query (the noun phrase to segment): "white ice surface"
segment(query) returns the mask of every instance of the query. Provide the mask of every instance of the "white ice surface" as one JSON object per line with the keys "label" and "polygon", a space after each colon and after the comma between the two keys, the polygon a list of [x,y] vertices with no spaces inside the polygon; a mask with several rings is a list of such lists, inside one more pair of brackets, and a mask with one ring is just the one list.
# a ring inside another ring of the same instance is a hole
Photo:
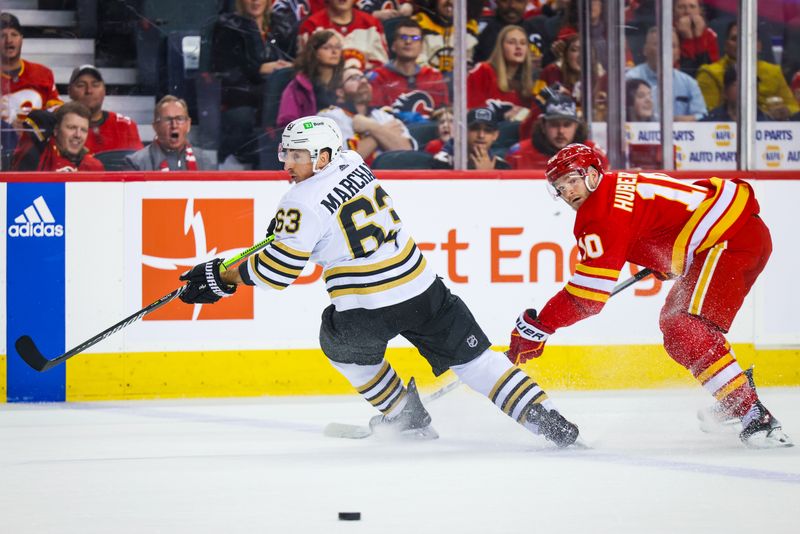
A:
{"label": "white ice surface", "polygon": [[[185,401],[77,403],[38,405],[0,404],[0,533],[400,533],[676,533],[800,533],[800,447],[777,450],[747,450],[734,435],[710,435],[699,432],[694,413],[710,401],[700,389],[623,392],[555,392],[552,396],[564,414],[577,423],[592,450],[558,450],[501,415],[488,401],[462,387],[428,405],[441,439],[429,442],[391,442],[370,438],[358,441],[323,437],[322,428],[330,421],[364,424],[372,413],[370,407],[358,397],[279,398]],[[795,440],[800,439],[800,388],[763,388],[760,396]],[[337,512],[361,511],[361,522],[338,521]]]}

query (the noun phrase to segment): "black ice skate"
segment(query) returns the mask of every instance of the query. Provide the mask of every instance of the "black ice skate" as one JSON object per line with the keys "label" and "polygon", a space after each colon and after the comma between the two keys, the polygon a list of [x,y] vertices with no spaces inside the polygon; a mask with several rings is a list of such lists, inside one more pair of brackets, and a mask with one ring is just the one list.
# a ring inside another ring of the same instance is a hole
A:
{"label": "black ice skate", "polygon": [[370,428],[375,435],[390,436],[395,435],[406,438],[421,439],[438,439],[438,434],[431,425],[431,417],[421,402],[414,378],[411,378],[407,386],[407,400],[405,405],[398,416],[388,420],[384,415],[375,416],[369,421]]}
{"label": "black ice skate", "polygon": [[556,410],[548,410],[540,404],[534,404],[527,414],[526,417],[528,421],[538,426],[539,433],[559,447],[566,447],[575,443],[579,434],[579,430],[577,426],[569,421]]}
{"label": "black ice skate", "polygon": [[[703,432],[717,434],[728,434],[739,433],[742,431],[741,418],[734,415],[724,406],[720,402],[716,402],[715,404],[708,408],[697,411],[698,425]],[[751,387],[756,390],[753,374],[753,366],[743,371]]]}
{"label": "black ice skate", "polygon": [[793,447],[793,442],[782,430],[780,423],[758,400],[754,406],[759,412],[758,416],[751,421],[740,433],[740,438],[745,445],[752,448],[768,448],[789,447]]}

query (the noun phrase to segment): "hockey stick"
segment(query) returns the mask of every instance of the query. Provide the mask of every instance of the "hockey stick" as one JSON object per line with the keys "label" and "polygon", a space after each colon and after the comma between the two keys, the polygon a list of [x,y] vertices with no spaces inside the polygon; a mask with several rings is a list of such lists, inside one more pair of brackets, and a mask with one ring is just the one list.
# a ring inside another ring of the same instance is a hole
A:
{"label": "hockey stick", "polygon": [[[654,272],[648,268],[643,268],[632,276],[624,281],[616,285],[610,293],[609,297],[614,296]],[[462,384],[460,378],[455,380],[431,394],[429,398],[431,399],[438,398],[448,393]]]}
{"label": "hockey stick", "polygon": [[[27,335],[20,336],[15,343],[16,350],[25,362],[36,371],[42,372],[56,366],[142,318],[148,314],[162,307],[181,295],[188,285],[184,285],[175,290],[110,327],[63,354],[52,359],[47,359],[39,350],[31,337]],[[274,234],[270,234],[267,238],[225,261],[223,265],[227,268],[258,250],[266,246],[274,240]]]}

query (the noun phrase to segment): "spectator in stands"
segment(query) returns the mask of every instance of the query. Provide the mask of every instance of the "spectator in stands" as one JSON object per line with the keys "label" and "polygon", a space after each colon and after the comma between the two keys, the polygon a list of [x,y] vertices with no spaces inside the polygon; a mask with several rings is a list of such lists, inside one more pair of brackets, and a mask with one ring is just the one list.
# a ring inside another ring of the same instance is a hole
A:
{"label": "spectator in stands", "polygon": [[21,59],[23,40],[22,29],[18,18],[11,13],[3,12],[0,16],[0,118],[3,123],[2,163],[6,165],[17,143],[16,131],[23,130],[22,122],[31,110],[44,109],[53,110],[62,104],[55,86],[53,72],[43,65]]}
{"label": "spectator in stands", "polygon": [[[713,109],[702,119],[703,121],[724,122],[735,122],[738,118],[738,78],[735,64],[729,64],[724,73],[724,88],[722,92],[722,98],[719,105]],[[756,111],[756,120],[761,121],[771,120],[760,109]]]}
{"label": "spectator in stands", "polygon": [[719,57],[718,40],[717,34],[707,25],[699,0],[675,0],[673,7],[673,22],[679,38],[680,46],[680,69],[692,77],[696,75],[698,68],[702,65],[718,61]]}
{"label": "spectator in stands", "polygon": [[316,31],[327,30],[332,30],[341,36],[344,46],[345,67],[352,65],[365,70],[375,68],[383,64],[388,60],[388,56],[385,39],[381,22],[374,17],[354,7],[355,0],[326,0],[325,9],[315,12],[301,23],[299,41],[301,49],[308,42],[310,35]]}
{"label": "spectator in stands", "polygon": [[318,115],[332,118],[339,126],[348,149],[355,150],[369,163],[382,151],[416,149],[416,143],[403,123],[384,110],[369,106],[372,99],[372,89],[362,70],[350,66],[343,72],[343,86],[338,91],[343,102],[340,107],[334,107],[320,111]]}
{"label": "spectator in stands", "polygon": [[400,17],[408,17],[412,15],[414,7],[412,0],[358,0],[357,7],[366,13],[370,14],[379,20],[383,21]]}
{"label": "spectator in stands", "polygon": [[796,101],[800,106],[800,71],[797,71],[792,78],[791,84],[791,88],[793,92]]}
{"label": "spectator in stands", "polygon": [[[759,110],[765,113],[774,120],[784,120],[792,114],[797,113],[800,109],[794,96],[782,73],[780,66],[758,59],[756,65],[757,87],[757,101]],[[725,54],[720,60],[713,63],[701,66],[698,70],[696,78],[706,104],[709,109],[725,106],[723,77],[729,67],[736,66],[738,29],[737,23],[733,21],[728,27],[725,44]],[[773,99],[771,109],[767,109],[769,98]],[[776,101],[775,97],[781,99]]]}
{"label": "spectator in stands", "polygon": [[626,82],[626,120],[629,122],[645,122],[654,121],[654,106],[652,98],[652,89],[647,81],[639,79],[628,79]]}
{"label": "spectator in stands", "polygon": [[156,105],[154,112],[153,128],[157,134],[154,141],[148,146],[125,158],[131,169],[142,171],[178,171],[215,170],[216,166],[204,151],[193,148],[189,142],[188,137],[191,127],[191,120],[186,102],[172,95],[165,95]]}
{"label": "spectator in stands", "polygon": [[0,107],[0,118],[17,126],[32,109],[44,109],[53,110],[62,104],[55,86],[53,73],[48,67],[22,59],[23,34],[19,19],[9,12],[0,13],[0,67],[3,71],[0,75],[0,94],[3,98]]}
{"label": "spectator in stands", "polygon": [[223,162],[231,153],[241,161],[252,164],[256,162],[255,140],[260,132],[260,114],[263,102],[266,77],[279,69],[291,66],[295,51],[296,38],[288,22],[277,28],[270,26],[269,0],[236,0],[235,12],[221,15],[214,25],[211,52],[211,69],[221,79],[222,93],[221,139],[218,158]]}
{"label": "spectator in stands", "polygon": [[587,139],[587,125],[578,118],[575,101],[569,96],[562,94],[555,94],[547,103],[544,114],[539,117],[532,130],[532,136],[511,147],[506,156],[513,169],[545,168],[547,161],[562,148],[571,143],[582,143],[593,148],[601,154],[603,152]]}
{"label": "spectator in stands", "polygon": [[[673,91],[673,116],[675,121],[693,121],[701,119],[707,113],[707,108],[698,84],[695,79],[673,67],[672,71]],[[647,34],[644,47],[645,62],[635,66],[626,73],[626,79],[643,79],[649,83],[653,92],[652,96],[655,110],[655,117],[659,116],[658,78],[656,72],[660,54],[659,50],[658,27],[651,27]],[[680,56],[680,50],[676,31],[672,29],[673,58],[677,60]]]}
{"label": "spectator in stands", "polygon": [[[582,103],[581,77],[582,73],[581,50],[581,39],[577,33],[572,33],[554,43],[553,49],[558,59],[544,68],[541,72],[540,81],[542,85],[560,87],[560,90],[570,95],[576,102],[580,114]],[[606,109],[607,85],[607,77],[598,57],[593,53],[592,58],[592,93],[595,100],[594,112],[596,120],[603,121]]]}
{"label": "spectator in stands", "polygon": [[71,100],[79,102],[85,105],[91,113],[89,134],[86,143],[86,147],[90,152],[95,153],[112,150],[122,150],[127,149],[138,150],[143,147],[138,131],[137,124],[130,118],[112,111],[103,111],[103,105],[106,94],[106,88],[102,75],[98,69],[92,65],[83,65],[73,70],[69,81],[68,92]]}
{"label": "spectator in stands", "polygon": [[504,120],[522,121],[528,114],[533,101],[533,78],[531,53],[524,30],[520,26],[508,25],[500,31],[497,42],[488,61],[479,64],[469,73],[467,83],[468,87],[467,108],[488,107],[497,108],[502,114]]}
{"label": "spectator in stands", "polygon": [[[491,153],[491,148],[499,135],[498,121],[496,119],[496,112],[488,108],[478,108],[469,111],[467,117],[468,130],[467,139],[468,169],[483,170],[490,170],[495,169],[502,170],[511,169],[510,165],[502,158]],[[453,139],[446,143],[441,151],[434,156],[435,160],[434,168],[453,168]]]}
{"label": "spectator in stands", "polygon": [[493,15],[489,17],[482,17],[480,23],[482,27],[478,38],[478,42],[475,48],[473,58],[474,62],[479,62],[486,61],[492,53],[498,40],[498,35],[503,28],[509,25],[521,25],[527,4],[527,0],[496,0],[495,4],[496,6]]}
{"label": "spectator in stands", "polygon": [[[553,44],[564,37],[561,33],[562,28],[577,28],[578,21],[577,16],[577,9],[570,8],[572,0],[555,0],[542,6],[541,14],[531,17],[524,21],[522,25],[528,36],[529,43],[541,54],[541,65],[546,66],[555,61],[556,57],[553,50]],[[575,29],[570,29],[568,33],[575,33]]]}
{"label": "spectator in stands", "polygon": [[[453,48],[454,44],[453,21],[453,0],[418,0],[416,3],[420,11],[414,16],[423,31],[423,48],[419,61],[432,67],[443,73],[451,73],[453,69]],[[467,55],[466,59],[468,64],[472,64],[472,57],[474,49],[477,44],[478,24],[474,17],[479,14],[480,9],[470,18],[471,12],[475,10],[475,1],[467,0],[467,30],[466,43]],[[482,2],[477,6],[482,8]]]}
{"label": "spectator in stands", "polygon": [[445,144],[449,142],[452,138],[453,128],[453,111],[451,107],[438,108],[433,114],[431,118],[436,121],[437,131],[437,137],[429,141],[424,148],[425,151],[434,155],[441,151]]}
{"label": "spectator in stands", "polygon": [[427,65],[417,64],[422,50],[422,31],[416,20],[404,19],[396,25],[393,41],[390,46],[395,57],[390,62],[373,70],[368,76],[372,88],[373,98],[372,105],[378,107],[391,107],[395,116],[408,123],[430,118],[434,110],[450,103],[448,88],[441,72]]}
{"label": "spectator in stands", "polygon": [[314,115],[320,110],[337,104],[336,89],[341,87],[344,62],[342,53],[343,45],[340,35],[330,30],[325,30],[311,34],[308,42],[295,61],[295,77],[284,90],[281,97],[276,126],[282,127],[297,118]]}
{"label": "spectator in stands", "polygon": [[79,102],[70,102],[59,107],[54,114],[55,122],[52,134],[48,139],[28,145],[24,152],[19,151],[15,153],[13,169],[21,171],[40,171],[63,172],[90,171],[103,171],[104,167],[101,162],[94,158],[85,147],[89,131],[90,113],[89,109]]}

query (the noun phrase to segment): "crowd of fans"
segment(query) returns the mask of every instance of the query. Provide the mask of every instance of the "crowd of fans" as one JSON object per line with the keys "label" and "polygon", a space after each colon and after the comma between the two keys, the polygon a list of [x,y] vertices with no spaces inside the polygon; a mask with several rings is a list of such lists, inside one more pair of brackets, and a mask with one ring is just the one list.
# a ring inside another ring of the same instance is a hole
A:
{"label": "crowd of fans", "polygon": [[[101,71],[90,64],[75,67],[67,88],[70,102],[61,102],[50,68],[23,59],[23,27],[11,12],[0,14],[2,74],[3,169],[68,171],[102,169],[103,153],[126,150],[125,165],[128,169],[164,171],[214,169],[219,162],[232,160],[259,169],[259,152],[271,148],[284,124],[311,113],[330,117],[338,123],[349,147],[371,162],[385,152],[404,150],[430,154],[432,167],[452,167],[454,0],[238,0],[226,3],[211,27],[209,72],[221,85],[221,122],[215,156],[190,144],[191,106],[178,95],[164,95],[155,106],[152,126],[156,136],[143,144],[133,120],[102,107],[107,89]],[[593,55],[590,92],[581,89],[581,48],[576,0],[465,0],[468,19],[466,41],[469,169],[540,168],[562,147],[575,141],[594,145],[587,137],[587,119],[582,112],[582,96],[593,94],[593,121],[605,120],[607,43],[602,0],[592,0],[589,25]],[[737,120],[737,47],[736,2],[721,0],[673,0],[673,116],[676,121]],[[626,119],[634,123],[659,120],[658,80],[659,44],[654,0],[626,1]],[[758,120],[800,120],[800,52],[787,44],[784,50],[760,49],[757,67]],[[800,29],[800,7],[795,3],[775,3],[759,32],[760,41],[777,42]],[[722,41],[713,28],[726,31]]]}

